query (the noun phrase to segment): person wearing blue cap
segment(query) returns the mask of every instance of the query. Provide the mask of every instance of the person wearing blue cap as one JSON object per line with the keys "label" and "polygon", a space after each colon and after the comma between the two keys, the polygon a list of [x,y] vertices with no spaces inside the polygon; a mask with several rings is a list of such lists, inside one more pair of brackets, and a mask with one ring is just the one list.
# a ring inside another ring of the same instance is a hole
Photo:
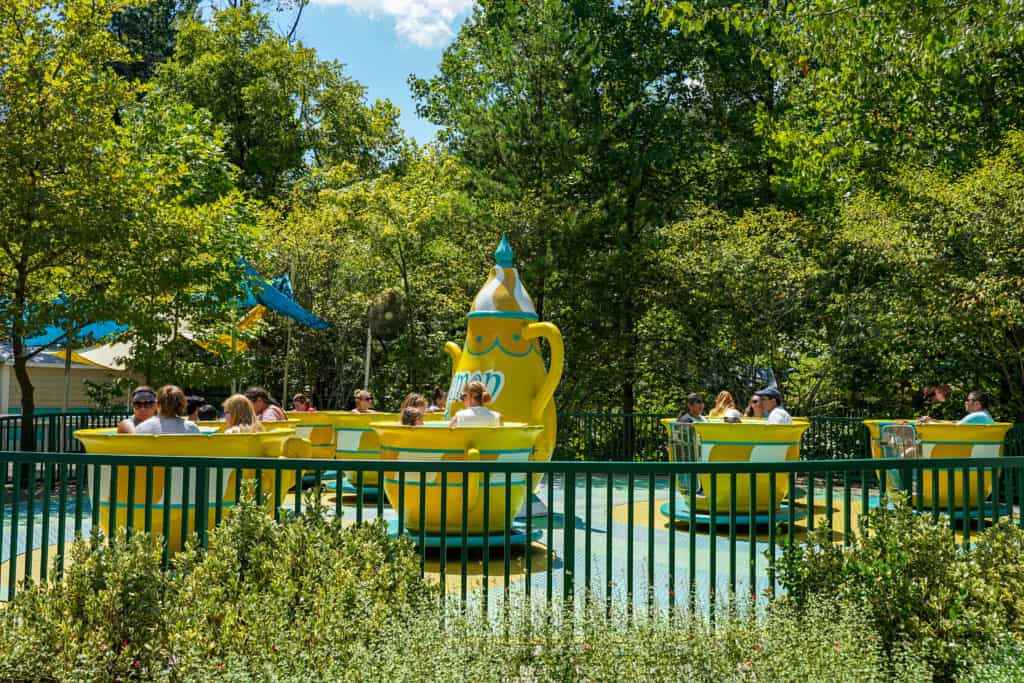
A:
{"label": "person wearing blue cap", "polygon": [[767,424],[792,424],[793,420],[790,414],[782,406],[782,396],[780,392],[772,386],[755,392],[755,396],[759,397],[763,411],[767,418]]}

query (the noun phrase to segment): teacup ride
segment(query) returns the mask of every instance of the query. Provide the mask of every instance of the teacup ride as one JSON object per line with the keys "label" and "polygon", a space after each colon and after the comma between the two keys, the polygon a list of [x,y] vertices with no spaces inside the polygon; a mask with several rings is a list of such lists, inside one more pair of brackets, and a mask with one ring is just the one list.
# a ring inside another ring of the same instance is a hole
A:
{"label": "teacup ride", "polygon": [[[391,422],[400,423],[400,415],[396,413],[377,412],[369,413],[359,413],[336,411],[330,411],[335,433],[335,459],[377,461],[381,459],[380,443],[377,434],[370,425],[375,422]],[[344,493],[373,497],[380,496],[380,484],[378,472],[374,470],[344,471],[345,479],[341,487]],[[444,414],[437,412],[424,414],[424,422],[439,422],[444,420]],[[332,482],[328,482],[328,488],[333,489]]]}
{"label": "teacup ride", "polygon": [[[338,417],[352,414],[347,411],[286,411],[286,415],[290,421],[296,421],[296,436],[310,440],[312,449],[312,457],[316,459],[334,459],[336,455],[336,430],[338,426]],[[304,483],[314,484],[318,479],[324,482],[324,487],[332,490],[336,489],[337,472],[333,470],[327,470],[320,472],[303,472]]]}
{"label": "teacup ride", "polygon": [[[695,423],[681,423],[672,418],[661,419],[668,432],[669,459],[673,461],[696,462],[755,462],[768,463],[799,460],[801,437],[811,424],[805,419],[796,417],[791,425],[767,424],[764,420],[733,423],[715,420]],[[735,516],[730,515],[730,474],[697,474],[698,489],[694,492],[694,509],[690,509],[689,475],[680,475],[675,482],[683,500],[677,505],[675,516],[676,522],[687,522],[692,518],[698,525],[729,525],[734,518],[736,525],[744,526],[769,524],[773,517],[778,521],[791,516],[797,519],[806,515],[806,510],[788,510],[789,478],[788,474],[735,474]],[[661,508],[662,514],[670,515],[670,504],[666,502]],[[756,493],[752,499],[750,492],[752,475]],[[774,477],[774,491],[771,481]]]}
{"label": "teacup ride", "polygon": [[[153,466],[151,481],[147,482],[147,467],[137,465],[133,474],[129,465],[87,465],[93,506],[97,507],[100,528],[109,536],[118,528],[127,527],[130,513],[133,529],[145,529],[147,502],[150,508],[151,536],[163,535],[172,554],[180,549],[189,533],[196,530],[196,505],[201,493],[199,468]],[[283,425],[263,432],[226,434],[212,431],[207,427],[201,434],[119,434],[112,428],[75,430],[74,435],[83,445],[87,454],[121,456],[154,455],[166,458],[184,457],[249,458],[309,458],[311,454],[310,441],[296,437],[294,426]],[[218,477],[213,469],[206,473],[206,526],[211,529],[216,524],[218,499],[222,510],[236,505],[242,480],[255,479],[270,511],[281,500],[295,481],[295,470],[223,468],[218,487]]]}
{"label": "teacup ride", "polygon": [[[512,520],[531,492],[530,476],[525,472],[484,474],[477,472],[407,472],[385,471],[383,484],[389,503],[401,515],[394,525],[395,533],[405,533],[416,543],[429,547],[485,547],[504,545],[507,529],[510,544],[521,545],[540,537],[541,529],[536,529],[528,536],[524,529],[515,525]],[[396,422],[376,422],[371,425],[379,438],[381,458],[386,461],[465,461],[526,463],[536,456],[535,446],[545,426],[511,422],[500,426],[478,427],[449,427],[447,423],[431,423],[414,427],[401,425]]]}
{"label": "teacup ride", "polygon": [[[865,420],[870,436],[872,454],[873,458],[896,458],[900,459],[987,458],[1002,457],[1005,451],[1005,437],[1013,425],[1009,423],[978,424],[932,423],[917,424],[912,420]],[[925,512],[937,509],[955,519],[984,516],[986,510],[995,506],[983,504],[993,492],[993,477],[991,471],[968,470],[966,474],[960,469],[952,471],[940,470],[935,473],[923,470],[915,476],[913,471],[886,470],[887,488],[910,492],[914,503]],[[993,514],[1002,514],[1001,510],[993,510]]]}

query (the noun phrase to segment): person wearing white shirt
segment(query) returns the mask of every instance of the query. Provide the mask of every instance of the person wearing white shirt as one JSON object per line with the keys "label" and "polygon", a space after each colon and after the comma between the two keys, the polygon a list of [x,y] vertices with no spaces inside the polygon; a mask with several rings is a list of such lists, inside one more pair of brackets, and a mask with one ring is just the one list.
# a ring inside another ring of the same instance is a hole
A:
{"label": "person wearing white shirt", "polygon": [[782,395],[776,388],[767,388],[755,392],[755,396],[759,397],[763,412],[767,418],[767,424],[781,424],[786,425],[793,424],[793,420],[790,414],[782,406]]}
{"label": "person wearing white shirt", "polygon": [[[989,411],[990,400],[988,394],[979,390],[974,390],[969,393],[965,402],[966,415],[956,423],[961,425],[968,424],[978,425],[991,424],[995,422]],[[929,416],[924,416],[918,420],[918,424],[931,423],[939,423],[944,421],[934,419]]]}
{"label": "person wearing white shirt", "polygon": [[450,423],[450,427],[489,426],[497,426],[503,424],[503,419],[500,413],[488,409],[483,405],[490,401],[490,395],[485,389],[484,385],[478,381],[468,383],[465,388],[461,397],[465,407],[454,415]]}
{"label": "person wearing white shirt", "polygon": [[192,422],[181,417],[186,409],[186,398],[184,393],[179,387],[172,385],[165,385],[156,392],[157,415],[138,425],[135,430],[135,434],[196,434],[200,433],[199,427]]}

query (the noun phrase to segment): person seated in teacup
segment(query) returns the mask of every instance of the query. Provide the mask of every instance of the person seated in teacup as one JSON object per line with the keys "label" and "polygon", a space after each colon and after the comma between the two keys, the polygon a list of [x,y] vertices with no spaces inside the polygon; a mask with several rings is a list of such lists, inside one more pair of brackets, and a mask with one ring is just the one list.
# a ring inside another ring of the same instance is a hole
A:
{"label": "person seated in teacup", "polygon": [[491,397],[481,382],[473,381],[465,386],[461,398],[465,407],[456,413],[450,422],[450,427],[473,426],[497,426],[503,424],[503,419],[500,413],[488,409],[483,405],[490,401]]}
{"label": "person seated in teacup", "polygon": [[117,427],[117,434],[130,434],[135,432],[137,427],[154,416],[156,409],[156,393],[150,386],[142,385],[133,390],[132,403],[133,415],[121,421]]}
{"label": "person seated in teacup", "polygon": [[186,418],[194,422],[198,422],[199,418],[198,414],[201,407],[207,403],[204,397],[196,395],[188,395],[186,398]]}
{"label": "person seated in teacup", "polygon": [[257,414],[254,405],[244,394],[234,394],[226,399],[223,404],[226,427],[223,433],[251,433],[264,431],[263,427],[257,418]]}
{"label": "person seated in teacup", "polygon": [[251,387],[246,390],[245,395],[253,404],[255,410],[258,417],[261,421],[278,421],[288,419],[275,399],[273,399],[267,390],[261,387]]}
{"label": "person seated in teacup", "polygon": [[378,412],[373,409],[373,398],[369,391],[363,389],[359,389],[354,392],[355,407],[350,411],[353,413],[373,413]]}
{"label": "person seated in teacup", "polygon": [[432,398],[430,406],[428,406],[427,411],[431,413],[436,412],[444,412],[446,404],[447,395],[445,391],[439,387],[435,387],[432,393]]}
{"label": "person seated in teacup", "polygon": [[763,418],[764,414],[760,398],[754,394],[751,398],[746,409],[743,414],[743,417]]}
{"label": "person seated in teacup", "polygon": [[782,406],[782,395],[777,389],[771,387],[755,392],[755,396],[759,399],[763,414],[767,417],[767,424],[779,424],[786,425],[793,424],[793,420],[790,414]]}
{"label": "person seated in teacup", "polygon": [[304,393],[297,393],[292,397],[293,410],[299,412],[315,412],[315,408],[311,404],[310,400]]}
{"label": "person seated in teacup", "polygon": [[404,413],[405,410],[410,407],[414,407],[422,413],[427,411],[428,407],[427,400],[421,395],[415,392],[412,392],[407,395],[400,405],[399,413]]}
{"label": "person seated in teacup", "polygon": [[[990,399],[987,393],[978,390],[974,390],[969,393],[965,402],[965,409],[968,413],[960,420],[955,424],[972,424],[977,425],[992,424],[995,422],[989,411]],[[924,416],[918,419],[918,424],[937,423],[944,423],[948,424],[949,422],[935,419],[929,416]]]}
{"label": "person seated in teacup", "polygon": [[701,415],[705,404],[702,397],[699,392],[694,392],[687,395],[685,407],[680,413],[677,418],[677,422],[686,423],[705,422],[708,420]]}
{"label": "person seated in teacup", "polygon": [[207,403],[202,406],[198,409],[198,417],[200,421],[216,421],[220,419],[220,416],[215,406]]}
{"label": "person seated in teacup", "polygon": [[424,424],[423,412],[415,406],[409,406],[401,411],[401,424],[407,426],[418,426]]}
{"label": "person seated in teacup", "polygon": [[194,423],[182,417],[185,412],[187,404],[185,395],[181,388],[173,385],[165,385],[156,392],[157,414],[136,427],[135,434],[200,434],[199,427]]}
{"label": "person seated in teacup", "polygon": [[710,418],[721,418],[725,421],[730,422],[739,422],[742,416],[739,410],[736,409],[733,397],[729,391],[723,390],[717,396],[713,407],[707,416]]}

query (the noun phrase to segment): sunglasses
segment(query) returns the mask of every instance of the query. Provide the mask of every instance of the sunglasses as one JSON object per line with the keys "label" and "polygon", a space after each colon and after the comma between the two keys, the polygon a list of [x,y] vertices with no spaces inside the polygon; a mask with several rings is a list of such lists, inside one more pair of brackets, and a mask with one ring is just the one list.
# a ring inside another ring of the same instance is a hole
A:
{"label": "sunglasses", "polygon": [[151,401],[137,401],[133,402],[133,407],[151,407],[155,405],[155,401],[149,400]]}
{"label": "sunglasses", "polygon": [[751,403],[756,404],[760,403],[760,400],[758,399],[751,399]]}
{"label": "sunglasses", "polygon": [[361,398],[358,400],[369,401],[373,401],[373,397],[371,396],[367,396],[363,397],[359,397]]}

